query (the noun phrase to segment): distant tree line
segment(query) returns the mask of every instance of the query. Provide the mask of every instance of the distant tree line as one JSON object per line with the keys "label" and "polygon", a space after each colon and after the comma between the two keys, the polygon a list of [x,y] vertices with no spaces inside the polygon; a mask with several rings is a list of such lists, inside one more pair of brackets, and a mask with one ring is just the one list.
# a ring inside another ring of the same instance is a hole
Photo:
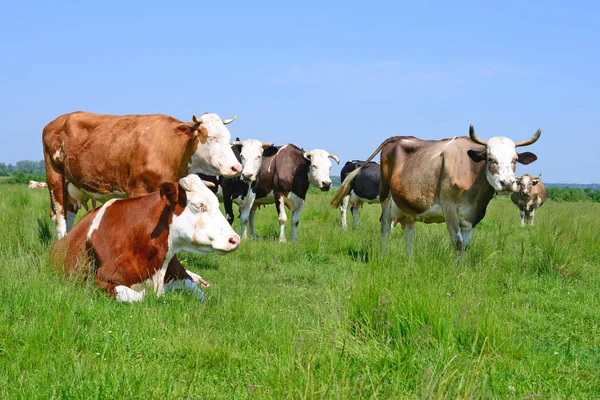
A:
{"label": "distant tree line", "polygon": [[582,188],[574,188],[559,186],[551,186],[546,188],[548,198],[558,202],[600,202],[600,189],[594,189],[590,187]]}
{"label": "distant tree line", "polygon": [[0,183],[27,183],[31,180],[42,181],[46,182],[45,165],[43,160],[39,161],[21,160],[22,161],[17,161],[15,165],[0,162]]}

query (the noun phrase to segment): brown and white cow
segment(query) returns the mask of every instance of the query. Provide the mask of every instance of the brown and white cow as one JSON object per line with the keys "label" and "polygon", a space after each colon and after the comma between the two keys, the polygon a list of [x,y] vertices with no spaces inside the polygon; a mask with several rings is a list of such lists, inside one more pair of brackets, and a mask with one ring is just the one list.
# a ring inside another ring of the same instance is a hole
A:
{"label": "brown and white cow", "polygon": [[48,186],[46,182],[40,182],[32,180],[31,179],[28,183],[28,188],[31,189],[38,189],[47,188]]}
{"label": "brown and white cow", "polygon": [[339,157],[321,149],[317,149],[306,152],[292,144],[287,144],[280,147],[273,147],[265,150],[257,179],[251,190],[255,197],[253,203],[240,208],[240,216],[242,228],[242,237],[246,236],[245,224],[248,220],[250,233],[253,239],[255,238],[254,221],[256,209],[259,205],[275,203],[279,217],[280,231],[279,242],[286,242],[285,227],[287,221],[286,206],[292,211],[292,240],[297,242],[297,230],[301,212],[309,186],[314,186],[323,191],[329,191],[332,182],[329,176],[331,166],[330,157],[339,164]]}
{"label": "brown and white cow", "polygon": [[223,255],[237,249],[241,239],[232,229],[220,211],[217,198],[204,184],[197,175],[190,175],[174,183],[166,182],[160,185],[160,191],[139,197],[126,199],[111,199],[101,206],[87,213],[69,233],[55,244],[55,255],[65,260],[65,273],[86,276],[93,270],[96,285],[120,301],[128,302],[141,301],[145,293],[133,290],[130,286],[152,279],[157,296],[169,289],[190,289],[202,299],[204,294],[196,284],[206,285],[202,278],[183,269],[175,256],[179,251],[184,250],[199,254],[214,252]]}
{"label": "brown and white cow", "polygon": [[[528,164],[536,160],[537,156],[530,152],[517,153],[515,148],[535,143],[541,134],[540,129],[528,140],[515,142],[506,137],[494,137],[488,140],[478,139],[471,124],[469,132],[470,136],[439,140],[423,140],[413,137],[399,136],[386,139],[366,161],[365,165],[381,151],[381,177],[380,184],[382,247],[384,251],[392,221],[403,225],[408,255],[412,256],[414,222],[437,223],[445,222],[454,248],[459,254],[469,245],[473,229],[484,216],[488,204],[496,192],[506,193],[517,190],[515,171],[517,163]],[[332,200],[332,206],[337,208],[350,190],[350,183],[362,168],[358,168],[349,174]]]}
{"label": "brown and white cow", "polygon": [[518,189],[511,194],[511,201],[519,208],[521,217],[521,226],[525,226],[527,221],[532,227],[534,224],[535,211],[546,201],[546,192],[545,187],[541,180],[540,176],[534,177],[528,174],[525,174],[518,178],[517,183]]}
{"label": "brown and white cow", "polygon": [[71,229],[76,213],[89,199],[105,201],[111,198],[137,196],[158,190],[161,182],[175,182],[190,173],[203,173],[215,175],[236,176],[241,172],[241,166],[235,157],[229,145],[231,135],[225,125],[236,119],[222,120],[217,114],[205,114],[199,118],[193,117],[193,122],[182,122],[172,117],[160,114],[150,115],[127,115],[123,116],[101,115],[85,112],[75,112],[60,116],[45,127],[42,134],[47,180],[50,189],[51,213],[59,239]]}

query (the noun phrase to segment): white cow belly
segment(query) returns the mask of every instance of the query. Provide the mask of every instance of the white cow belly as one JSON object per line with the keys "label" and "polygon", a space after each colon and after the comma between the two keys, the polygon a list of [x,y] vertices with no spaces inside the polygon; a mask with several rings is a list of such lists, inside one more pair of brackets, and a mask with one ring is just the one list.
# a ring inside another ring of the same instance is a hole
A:
{"label": "white cow belly", "polygon": [[115,191],[108,193],[99,193],[88,191],[84,189],[76,187],[75,185],[70,182],[67,185],[67,190],[70,197],[77,202],[81,204],[86,202],[90,199],[92,199],[103,203],[111,199],[116,198],[126,198],[127,194],[123,191]]}
{"label": "white cow belly", "polygon": [[355,203],[360,202],[368,204],[375,204],[380,203],[379,196],[373,199],[368,199],[362,198],[356,195],[357,194],[353,191],[352,190],[349,201],[351,203]]}

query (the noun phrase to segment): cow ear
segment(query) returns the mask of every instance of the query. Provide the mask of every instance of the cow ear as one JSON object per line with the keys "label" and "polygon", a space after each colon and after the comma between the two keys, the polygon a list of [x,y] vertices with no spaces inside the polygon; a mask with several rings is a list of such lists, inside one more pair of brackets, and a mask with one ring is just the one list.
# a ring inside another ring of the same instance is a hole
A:
{"label": "cow ear", "polygon": [[469,157],[475,162],[479,162],[484,161],[487,157],[487,150],[485,149],[480,151],[470,150],[467,151]]}
{"label": "cow ear", "polygon": [[169,206],[173,206],[177,202],[178,196],[178,190],[174,183],[169,182],[165,182],[160,185],[160,196],[162,201]]}
{"label": "cow ear", "polygon": [[279,147],[272,146],[264,149],[263,153],[263,157],[270,157],[274,155],[278,152],[279,148]]}
{"label": "cow ear", "polygon": [[189,137],[190,138],[198,138],[202,144],[207,143],[208,133],[205,127],[201,125],[196,128],[190,126],[185,124],[180,124],[182,125],[177,126],[176,131]]}
{"label": "cow ear", "polygon": [[518,154],[518,162],[525,165],[529,164],[537,160],[537,156],[534,154],[530,152],[524,152]]}

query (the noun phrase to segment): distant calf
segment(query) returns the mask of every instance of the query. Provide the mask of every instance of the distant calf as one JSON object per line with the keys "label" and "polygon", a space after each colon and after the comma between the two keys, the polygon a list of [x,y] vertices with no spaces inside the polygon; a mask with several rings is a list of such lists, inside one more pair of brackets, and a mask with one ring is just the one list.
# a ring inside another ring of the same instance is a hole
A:
{"label": "distant calf", "polygon": [[527,221],[532,227],[534,223],[535,210],[540,207],[546,201],[546,192],[545,187],[540,178],[540,176],[534,177],[528,174],[524,174],[517,180],[518,190],[511,194],[511,201],[519,208],[521,216],[521,226],[525,226]]}
{"label": "distant calf", "polygon": [[240,238],[232,229],[220,211],[217,198],[205,185],[197,175],[189,175],[174,183],[162,183],[159,191],[136,198],[110,200],[102,206],[87,213],[73,229],[55,244],[55,254],[59,257],[65,256],[65,273],[84,274],[90,270],[85,267],[90,261],[96,284],[119,301],[128,302],[141,301],[145,293],[131,289],[132,285],[152,279],[155,292],[159,295],[165,290],[183,288],[194,291],[201,299],[204,294],[195,284],[208,285],[199,276],[184,269],[174,255],[183,249],[198,254],[213,252],[223,255],[235,250],[240,242]]}
{"label": "distant calf", "polygon": [[35,180],[30,180],[28,184],[28,187],[31,189],[37,189],[46,188],[48,187],[47,183],[43,182],[33,181]]}
{"label": "distant calf", "polygon": [[[380,164],[375,162],[370,162],[360,170],[358,174],[350,184],[350,193],[343,198],[340,208],[342,222],[342,226],[345,230],[347,227],[346,217],[348,205],[350,205],[354,223],[354,228],[358,227],[358,211],[364,203],[371,204],[380,203],[379,198],[380,172]],[[361,166],[365,161],[353,160],[346,162],[341,171],[341,182],[343,182],[348,174]]]}

